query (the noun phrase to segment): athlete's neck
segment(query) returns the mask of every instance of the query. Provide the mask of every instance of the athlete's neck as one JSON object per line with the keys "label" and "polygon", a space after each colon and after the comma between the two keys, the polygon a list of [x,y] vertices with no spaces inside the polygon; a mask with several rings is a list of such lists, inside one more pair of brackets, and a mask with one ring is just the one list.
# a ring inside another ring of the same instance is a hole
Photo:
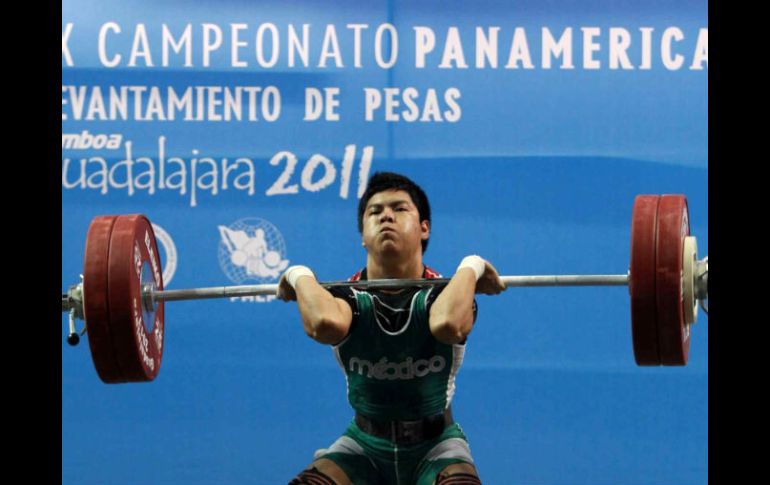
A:
{"label": "athlete's neck", "polygon": [[367,279],[371,280],[378,279],[417,279],[422,278],[424,269],[421,254],[416,255],[417,257],[406,260],[378,260],[370,254],[367,257]]}

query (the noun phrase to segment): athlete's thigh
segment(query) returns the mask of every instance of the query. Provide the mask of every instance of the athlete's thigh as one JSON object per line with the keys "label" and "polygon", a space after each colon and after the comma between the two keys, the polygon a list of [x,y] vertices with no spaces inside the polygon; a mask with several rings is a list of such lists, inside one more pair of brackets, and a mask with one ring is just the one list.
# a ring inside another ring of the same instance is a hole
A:
{"label": "athlete's thigh", "polygon": [[449,474],[463,473],[477,476],[477,474],[467,441],[462,437],[455,434],[455,436],[448,437],[440,441],[427,452],[417,471],[415,485],[434,485],[440,473]]}

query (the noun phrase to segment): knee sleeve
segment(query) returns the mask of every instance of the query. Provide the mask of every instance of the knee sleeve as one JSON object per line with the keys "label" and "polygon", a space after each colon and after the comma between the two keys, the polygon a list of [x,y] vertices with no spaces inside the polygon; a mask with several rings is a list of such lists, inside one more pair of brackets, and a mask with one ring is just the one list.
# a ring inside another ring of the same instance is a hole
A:
{"label": "knee sleeve", "polygon": [[297,477],[292,480],[288,485],[337,485],[333,479],[313,467],[300,473]]}
{"label": "knee sleeve", "polygon": [[436,480],[435,485],[481,485],[481,481],[476,475],[465,473],[456,473],[451,475],[439,474]]}

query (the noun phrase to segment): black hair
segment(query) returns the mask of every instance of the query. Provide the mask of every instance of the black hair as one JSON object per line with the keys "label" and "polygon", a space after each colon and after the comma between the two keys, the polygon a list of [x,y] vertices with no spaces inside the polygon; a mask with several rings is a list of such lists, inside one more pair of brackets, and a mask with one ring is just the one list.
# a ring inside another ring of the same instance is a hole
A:
{"label": "black hair", "polygon": [[[367,184],[367,187],[359,202],[357,215],[358,219],[358,229],[361,234],[363,231],[363,216],[369,199],[377,193],[389,190],[403,190],[409,194],[418,211],[421,222],[427,220],[429,224],[431,219],[430,207],[427,196],[421,187],[405,176],[391,172],[375,172],[370,178]],[[425,253],[428,243],[428,239],[422,241],[422,252]]]}

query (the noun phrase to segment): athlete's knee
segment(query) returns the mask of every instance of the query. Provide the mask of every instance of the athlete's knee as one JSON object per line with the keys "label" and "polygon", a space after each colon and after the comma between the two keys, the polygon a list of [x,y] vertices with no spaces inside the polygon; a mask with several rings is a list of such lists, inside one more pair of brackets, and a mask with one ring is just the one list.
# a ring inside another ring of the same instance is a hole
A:
{"label": "athlete's knee", "polygon": [[327,458],[316,458],[308,467],[308,468],[298,475],[289,485],[352,485],[352,483],[343,469],[336,463],[332,460]]}
{"label": "athlete's knee", "polygon": [[303,471],[287,485],[338,485],[337,482],[327,475],[316,468],[312,467]]}
{"label": "athlete's knee", "polygon": [[438,475],[435,482],[435,485],[481,485],[481,482],[475,469],[472,465],[463,463],[450,465],[443,469]]}

